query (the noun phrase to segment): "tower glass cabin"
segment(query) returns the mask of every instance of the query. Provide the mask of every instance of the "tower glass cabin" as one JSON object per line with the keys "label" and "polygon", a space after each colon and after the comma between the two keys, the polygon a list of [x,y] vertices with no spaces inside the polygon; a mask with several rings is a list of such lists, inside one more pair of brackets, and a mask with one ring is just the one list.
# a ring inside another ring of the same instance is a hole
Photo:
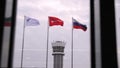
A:
{"label": "tower glass cabin", "polygon": [[54,65],[53,63],[54,67],[55,68],[63,68],[63,58],[64,54],[65,42],[59,41],[54,42],[52,43],[53,53],[52,55],[54,56],[54,61],[53,59],[54,63],[53,61]]}

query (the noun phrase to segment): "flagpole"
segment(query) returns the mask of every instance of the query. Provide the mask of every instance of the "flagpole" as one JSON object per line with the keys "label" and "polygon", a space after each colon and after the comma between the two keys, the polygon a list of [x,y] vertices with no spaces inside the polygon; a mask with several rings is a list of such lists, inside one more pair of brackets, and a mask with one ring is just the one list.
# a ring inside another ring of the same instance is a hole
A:
{"label": "flagpole", "polygon": [[21,59],[21,68],[22,68],[23,64],[23,57],[24,47],[24,43],[25,31],[25,15],[24,17],[24,23],[23,27],[24,25],[23,30],[23,35],[22,46]]}
{"label": "flagpole", "polygon": [[[46,68],[48,68],[48,45],[49,45],[49,24],[48,24],[47,29],[48,31],[47,31],[47,48],[46,48]],[[48,22],[49,23],[49,22]]]}
{"label": "flagpole", "polygon": [[[72,37],[71,42],[71,68],[73,68],[73,22],[72,23],[72,32],[71,35],[72,33],[71,37],[72,35],[71,39]],[[73,20],[73,18],[71,19]]]}

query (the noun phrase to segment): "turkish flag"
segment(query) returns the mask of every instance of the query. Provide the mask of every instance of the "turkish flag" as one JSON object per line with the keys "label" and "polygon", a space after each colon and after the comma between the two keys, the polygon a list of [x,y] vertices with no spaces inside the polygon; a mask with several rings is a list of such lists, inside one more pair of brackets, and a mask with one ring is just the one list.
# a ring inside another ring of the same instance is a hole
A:
{"label": "turkish flag", "polygon": [[63,26],[64,22],[63,24],[63,21],[56,17],[51,17],[50,15],[49,20],[49,26],[51,26],[58,25]]}

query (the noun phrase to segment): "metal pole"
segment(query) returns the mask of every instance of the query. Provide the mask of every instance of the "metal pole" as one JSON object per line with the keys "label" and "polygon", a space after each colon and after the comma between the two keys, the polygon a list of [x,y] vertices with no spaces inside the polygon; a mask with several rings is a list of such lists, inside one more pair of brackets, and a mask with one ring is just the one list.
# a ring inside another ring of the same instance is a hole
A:
{"label": "metal pole", "polygon": [[23,64],[23,57],[24,47],[24,43],[25,31],[25,19],[26,17],[24,15],[24,21],[23,34],[23,38],[22,42],[23,40],[22,44],[22,48],[21,59],[21,68],[22,68]]}
{"label": "metal pole", "polygon": [[[48,24],[47,29],[48,31],[47,31],[46,68],[48,68],[48,45],[49,45],[49,24]],[[49,22],[48,22],[49,23]]]}
{"label": "metal pole", "polygon": [[[72,35],[71,39],[72,37],[71,42],[71,68],[73,68],[73,22],[72,23],[72,33],[71,37]],[[71,19],[73,20],[73,18]]]}

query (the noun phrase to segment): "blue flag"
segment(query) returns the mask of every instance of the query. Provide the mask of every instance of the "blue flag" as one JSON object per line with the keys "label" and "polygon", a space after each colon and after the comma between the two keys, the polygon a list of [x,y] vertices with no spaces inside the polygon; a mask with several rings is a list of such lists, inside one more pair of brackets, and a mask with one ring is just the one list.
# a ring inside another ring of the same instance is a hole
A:
{"label": "blue flag", "polygon": [[35,26],[40,25],[39,21],[36,19],[28,17],[25,16],[25,26]]}

